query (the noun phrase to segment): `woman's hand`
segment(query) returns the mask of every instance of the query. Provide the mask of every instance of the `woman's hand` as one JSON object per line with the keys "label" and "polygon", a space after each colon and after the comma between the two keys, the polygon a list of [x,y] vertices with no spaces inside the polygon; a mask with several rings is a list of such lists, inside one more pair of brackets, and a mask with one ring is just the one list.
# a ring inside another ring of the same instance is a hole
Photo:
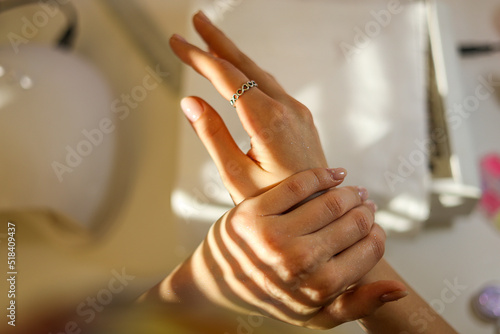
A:
{"label": "woman's hand", "polygon": [[273,77],[260,68],[234,45],[221,31],[211,24],[203,13],[199,12],[193,19],[195,28],[208,45],[209,52],[204,51],[175,35],[171,38],[170,43],[173,50],[182,61],[193,68],[210,81],[223,97],[229,101],[233,95],[244,83],[254,79],[259,87],[249,89],[235,103],[236,110],[243,125],[251,140],[251,148],[246,154],[239,149],[218,113],[200,97],[185,98],[182,102],[183,110],[217,166],[226,187],[236,204],[250,196],[254,196],[270,186],[297,172],[316,167],[328,167],[310,111],[303,105],[288,95]]}
{"label": "woman's hand", "polygon": [[[313,328],[330,328],[371,314],[386,302],[396,300],[405,296],[405,285],[392,281],[380,281],[362,286],[353,286],[357,281],[374,267],[384,252],[385,233],[374,222],[374,205],[365,202],[367,194],[355,187],[331,188],[340,184],[343,180],[335,171],[324,169],[313,169],[296,174],[259,196],[245,200],[227,213],[213,226],[204,241],[190,258],[182,264],[164,281],[157,287],[160,298],[170,303],[179,303],[193,307],[193,302],[202,300],[241,312],[263,314],[292,324]],[[310,196],[323,190],[323,194],[299,206],[301,202]]]}
{"label": "woman's hand", "polygon": [[[201,289],[204,282],[197,269],[205,253],[216,250],[219,244],[210,249],[208,239],[215,240],[217,230],[239,243],[238,251],[221,262],[214,262],[224,257],[205,257],[209,263],[218,263],[215,267],[205,269],[204,274],[211,278],[212,284],[220,284],[218,291],[205,294],[213,301],[230,300],[229,304],[271,315],[287,322],[314,328],[328,328],[349,320],[361,318],[363,326],[373,333],[399,333],[416,331],[409,315],[424,310],[433,315],[434,321],[428,324],[427,333],[456,333],[417,293],[409,288],[410,295],[397,304],[390,303],[374,313],[383,301],[397,300],[406,295],[402,279],[383,259],[375,266],[376,255],[365,257],[369,253],[374,254],[375,238],[385,237],[371,215],[367,216],[372,227],[366,236],[326,261],[317,257],[317,251],[326,249],[345,239],[354,240],[337,222],[343,221],[343,226],[355,226],[368,206],[373,213],[373,203],[355,206],[351,202],[343,208],[345,213],[341,218],[308,235],[293,234],[287,239],[279,227],[288,226],[285,222],[293,217],[286,214],[259,216],[259,210],[233,210],[214,226],[202,249],[198,250],[189,261],[181,265],[176,272],[167,279],[164,287],[186,291],[180,286],[188,287],[190,274],[199,277],[194,280]],[[273,77],[261,69],[235,46],[223,33],[210,23],[201,12],[194,16],[195,28],[208,45],[209,52],[205,52],[183,40],[180,36],[173,36],[170,42],[173,50],[182,60],[208,79],[228,102],[241,85],[253,79],[260,85],[244,93],[235,104],[240,120],[251,139],[252,149],[246,154],[240,151],[217,112],[197,96],[182,100],[183,109],[195,130],[215,162],[226,186],[236,203],[259,193],[296,172],[315,167],[326,167],[327,163],[309,110],[286,93]],[[331,191],[289,212],[302,215],[304,226],[298,218],[292,225],[305,228],[317,212],[305,210],[319,203],[333,217],[327,203],[345,203],[340,192],[344,189],[336,189],[338,197],[327,199],[335,191]],[[291,283],[277,273],[277,281],[261,279],[273,273],[273,264],[288,264],[299,280]],[[259,254],[279,255],[256,257],[261,261],[254,265],[256,277],[246,272],[241,276],[245,258],[254,258]],[[261,196],[244,202],[243,208],[249,209],[258,199],[270,198]],[[248,224],[250,218],[256,222],[282,222],[282,224]],[[225,270],[217,272],[210,271],[226,261]],[[324,237],[315,244],[310,244],[313,235]],[[245,247],[251,240],[257,249]],[[347,285],[357,283],[352,289],[345,291]],[[263,287],[258,284],[260,276],[260,282],[271,282]],[[352,257],[353,261],[336,261]],[[272,289],[274,281],[280,289]],[[276,204],[285,198],[276,198]],[[265,292],[260,295],[250,291]]]}

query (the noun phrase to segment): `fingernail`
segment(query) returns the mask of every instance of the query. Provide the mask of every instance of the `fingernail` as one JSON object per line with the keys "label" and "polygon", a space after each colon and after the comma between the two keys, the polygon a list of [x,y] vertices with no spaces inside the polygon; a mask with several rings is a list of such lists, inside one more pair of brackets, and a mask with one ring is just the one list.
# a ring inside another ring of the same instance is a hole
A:
{"label": "fingernail", "polygon": [[197,15],[197,17],[204,21],[208,23],[211,23],[210,19],[205,15],[203,11],[199,10],[201,11],[198,11],[196,15]]}
{"label": "fingernail", "polygon": [[357,186],[359,187],[357,187],[359,195],[363,201],[367,200],[368,198],[368,192],[366,188],[362,187]]}
{"label": "fingernail", "polygon": [[365,204],[371,208],[372,212],[376,212],[378,209],[378,205],[377,207],[376,203],[371,200],[367,200],[366,199]]}
{"label": "fingernail", "polygon": [[328,169],[332,176],[334,180],[338,181],[342,180],[346,177],[347,173],[347,171],[343,168],[331,168],[333,169]]}
{"label": "fingernail", "polygon": [[181,99],[181,107],[184,113],[188,119],[192,122],[194,122],[199,119],[204,110],[203,106],[194,98],[188,97]]}
{"label": "fingernail", "polygon": [[385,294],[380,297],[380,301],[381,301],[384,303],[396,301],[409,295],[408,291],[395,291],[390,293]]}
{"label": "fingernail", "polygon": [[181,36],[177,34],[173,34],[172,37],[172,38],[181,42],[186,43],[187,41]]}

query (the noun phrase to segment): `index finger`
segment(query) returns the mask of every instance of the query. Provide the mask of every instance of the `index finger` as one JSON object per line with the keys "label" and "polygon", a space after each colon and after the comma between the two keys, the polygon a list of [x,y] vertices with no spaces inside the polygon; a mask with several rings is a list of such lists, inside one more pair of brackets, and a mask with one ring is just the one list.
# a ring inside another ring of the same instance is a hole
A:
{"label": "index finger", "polygon": [[320,168],[315,168],[295,174],[286,179],[273,188],[261,195],[250,200],[256,204],[257,212],[261,215],[265,216],[282,214],[313,195],[324,190],[337,186],[344,180],[337,176],[335,170]]}

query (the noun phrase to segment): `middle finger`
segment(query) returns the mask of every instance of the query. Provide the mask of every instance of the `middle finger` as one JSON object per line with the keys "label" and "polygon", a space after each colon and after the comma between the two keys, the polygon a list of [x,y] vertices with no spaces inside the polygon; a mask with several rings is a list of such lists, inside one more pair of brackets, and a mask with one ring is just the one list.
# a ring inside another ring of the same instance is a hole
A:
{"label": "middle finger", "polygon": [[368,197],[368,193],[366,189],[362,187],[357,187],[347,186],[349,187],[335,188],[331,189],[323,194],[291,211],[285,215],[286,217],[281,228],[285,230],[288,234],[300,236],[309,234],[317,231],[332,223],[354,208],[362,204]]}
{"label": "middle finger", "polygon": [[322,257],[325,261],[353,245],[365,237],[369,234],[374,224],[374,207],[367,203],[359,206],[351,210],[341,217],[318,231],[299,238],[299,242],[302,248],[314,250],[318,257]]}
{"label": "middle finger", "polygon": [[245,74],[258,82],[262,90],[268,95],[273,98],[284,102],[288,97],[288,95],[276,80],[272,76],[262,69],[236,46],[223,32],[210,22],[210,20],[200,11],[194,16],[193,21],[196,30],[207,44],[211,52],[222,58],[227,60]]}

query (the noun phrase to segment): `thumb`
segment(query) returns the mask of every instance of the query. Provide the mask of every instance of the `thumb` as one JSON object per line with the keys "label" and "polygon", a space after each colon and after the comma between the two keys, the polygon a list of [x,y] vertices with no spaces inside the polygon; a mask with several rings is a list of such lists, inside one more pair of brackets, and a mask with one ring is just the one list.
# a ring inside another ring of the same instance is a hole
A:
{"label": "thumb", "polygon": [[379,281],[356,287],[348,290],[338,297],[329,305],[319,312],[314,318],[310,320],[312,325],[316,328],[323,329],[332,328],[346,322],[357,320],[368,316],[372,314],[386,303],[396,301],[407,296],[408,292],[404,284],[397,281]]}
{"label": "thumb", "polygon": [[181,100],[181,108],[216,165],[224,181],[225,185],[233,196],[234,190],[241,189],[246,181],[245,170],[249,168],[251,160],[242,152],[235,142],[221,117],[209,104],[199,97],[186,97]]}

